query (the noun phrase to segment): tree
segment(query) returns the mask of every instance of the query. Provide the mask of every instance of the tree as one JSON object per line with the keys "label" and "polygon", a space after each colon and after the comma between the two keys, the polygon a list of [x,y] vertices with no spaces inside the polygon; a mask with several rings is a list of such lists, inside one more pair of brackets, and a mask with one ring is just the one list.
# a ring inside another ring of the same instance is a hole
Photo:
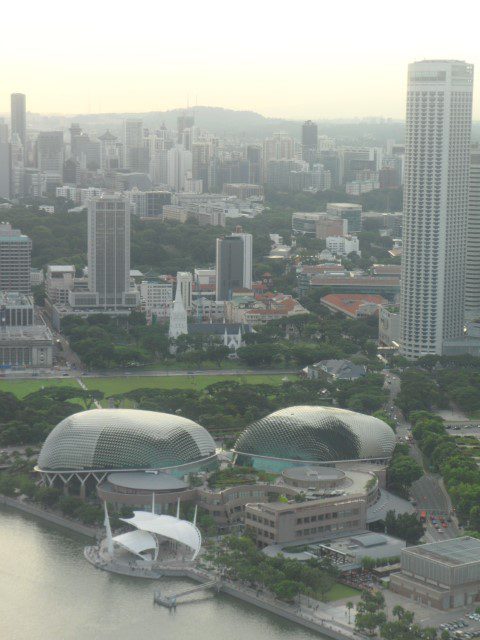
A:
{"label": "tree", "polygon": [[387,481],[390,488],[400,488],[404,494],[406,493],[414,481],[415,481],[422,477],[423,473],[423,469],[411,456],[399,455],[393,457],[388,469],[387,476]]}
{"label": "tree", "polygon": [[361,600],[357,605],[357,612],[355,618],[355,628],[359,631],[363,631],[373,636],[376,629],[386,622],[386,616],[384,611],[385,607],[385,601],[382,593],[379,591],[373,593],[369,591],[363,590],[361,596]]}
{"label": "tree", "polygon": [[353,602],[349,601],[347,601],[345,606],[346,606],[348,613],[348,624],[352,623],[351,622],[351,611],[354,607],[354,606]]}
{"label": "tree", "polygon": [[405,540],[409,544],[415,544],[420,540],[424,533],[424,529],[422,523],[420,523],[415,514],[400,514],[396,516],[394,511],[389,511],[386,516],[385,521],[385,529],[388,534]]}

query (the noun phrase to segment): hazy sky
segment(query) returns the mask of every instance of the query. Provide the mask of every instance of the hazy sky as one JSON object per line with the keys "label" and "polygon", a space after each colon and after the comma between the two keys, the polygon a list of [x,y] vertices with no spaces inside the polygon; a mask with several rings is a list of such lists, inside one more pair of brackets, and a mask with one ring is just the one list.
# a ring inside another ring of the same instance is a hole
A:
{"label": "hazy sky", "polygon": [[[404,117],[406,67],[409,61],[426,58],[461,58],[475,64],[480,75],[479,13],[478,0],[459,0],[448,4],[443,0],[404,0],[398,1],[306,0],[294,2],[281,0],[183,0],[176,2],[163,0],[82,0],[78,2],[26,0],[4,3],[1,12],[0,58],[1,62],[0,112],[8,112],[10,92],[27,93],[27,109],[33,112],[74,113],[164,110],[194,104],[253,110],[272,116],[300,118],[342,118],[371,116]],[[480,118],[480,78],[475,89],[474,118]]]}

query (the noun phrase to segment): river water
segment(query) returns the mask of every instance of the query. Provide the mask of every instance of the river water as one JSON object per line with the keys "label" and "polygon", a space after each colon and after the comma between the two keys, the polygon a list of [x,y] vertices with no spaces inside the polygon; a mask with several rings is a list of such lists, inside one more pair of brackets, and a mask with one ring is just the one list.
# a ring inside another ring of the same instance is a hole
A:
{"label": "river water", "polygon": [[88,541],[81,537],[5,507],[0,507],[0,640],[271,640],[311,640],[320,636],[252,606],[223,595],[192,595],[189,602],[178,606],[175,612],[153,605],[153,589],[160,587],[171,593],[190,584],[188,581],[170,578],[158,582],[115,575],[95,569],[83,557],[83,547]]}

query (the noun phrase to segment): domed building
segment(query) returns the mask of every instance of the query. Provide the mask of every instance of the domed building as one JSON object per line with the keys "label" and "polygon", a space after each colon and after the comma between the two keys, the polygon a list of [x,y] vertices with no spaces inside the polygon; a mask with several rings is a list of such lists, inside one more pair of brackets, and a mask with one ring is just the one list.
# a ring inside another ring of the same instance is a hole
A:
{"label": "domed building", "polygon": [[216,467],[217,463],[214,440],[204,428],[195,422],[180,416],[157,412],[128,409],[95,409],[74,414],[61,421],[48,436],[40,452],[36,469],[41,475],[46,485],[62,488],[66,485],[83,496],[101,482],[110,471],[161,471],[180,477],[192,472],[196,472]]}
{"label": "domed building", "polygon": [[391,427],[378,418],[339,408],[319,406],[294,406],[277,411],[253,423],[242,432],[234,445],[234,457],[236,464],[269,471],[280,472],[289,467],[301,465],[332,465],[344,461],[368,461],[384,463],[391,457],[395,444],[395,437]]}

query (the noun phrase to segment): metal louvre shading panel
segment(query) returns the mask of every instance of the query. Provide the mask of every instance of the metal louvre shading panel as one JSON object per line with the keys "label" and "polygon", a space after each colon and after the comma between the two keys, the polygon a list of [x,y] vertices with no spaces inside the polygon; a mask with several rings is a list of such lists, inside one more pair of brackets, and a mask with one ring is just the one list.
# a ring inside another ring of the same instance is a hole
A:
{"label": "metal louvre shading panel", "polygon": [[342,409],[317,406],[296,406],[277,411],[250,425],[239,437],[234,448],[237,455],[260,456],[303,461],[324,462],[365,458],[385,458],[391,455],[395,442],[393,431],[387,424],[377,418]]}
{"label": "metal louvre shading panel", "polygon": [[96,409],[75,414],[60,422],[46,439],[39,456],[38,467],[43,470],[130,469],[164,468],[186,464],[207,458],[215,454],[215,444],[209,433],[202,427],[193,421],[174,415],[156,412],[125,409]]}

